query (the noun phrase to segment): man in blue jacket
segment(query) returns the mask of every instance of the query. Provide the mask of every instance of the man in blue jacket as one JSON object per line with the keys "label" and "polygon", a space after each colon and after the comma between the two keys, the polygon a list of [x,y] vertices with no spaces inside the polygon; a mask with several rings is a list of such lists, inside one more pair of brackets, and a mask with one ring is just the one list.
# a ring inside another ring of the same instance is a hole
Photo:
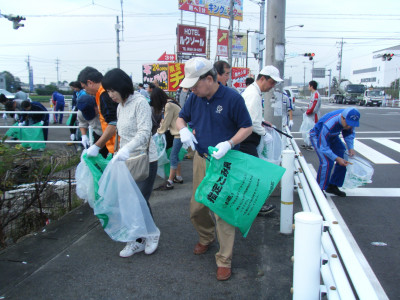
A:
{"label": "man in blue jacket", "polygon": [[[42,126],[48,126],[49,122],[49,116],[47,113],[39,114],[32,114],[26,113],[28,114],[22,114],[20,115],[19,126],[27,126],[35,124],[40,122]],[[40,111],[47,112],[47,110],[41,103],[37,102],[31,102],[27,100],[26,100],[22,102],[21,107],[23,111]],[[48,140],[48,128],[43,128],[42,131],[43,129],[44,140]]]}
{"label": "man in blue jacket", "polygon": [[[310,140],[317,153],[320,163],[317,176],[317,181],[321,189],[344,198],[347,194],[339,189],[343,184],[346,172],[346,166],[350,163],[343,158],[346,148],[339,136],[341,132],[347,146],[349,156],[355,155],[354,147],[355,127],[359,127],[360,112],[355,108],[347,108],[330,112],[326,114],[315,124],[314,128],[310,130]],[[331,172],[334,164],[336,162],[335,168],[331,176]]]}
{"label": "man in blue jacket", "polygon": [[[65,104],[65,100],[63,95],[58,92],[54,92],[52,95],[52,100],[54,104],[55,102],[55,111],[64,111]],[[63,117],[63,113],[59,113],[61,114],[55,114],[55,123],[63,124],[62,123]]]}

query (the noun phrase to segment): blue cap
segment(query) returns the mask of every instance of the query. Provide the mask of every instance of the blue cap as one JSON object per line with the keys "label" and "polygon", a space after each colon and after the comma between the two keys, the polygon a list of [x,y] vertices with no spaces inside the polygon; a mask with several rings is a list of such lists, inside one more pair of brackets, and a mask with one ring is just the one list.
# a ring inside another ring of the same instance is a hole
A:
{"label": "blue cap", "polygon": [[347,108],[343,110],[342,115],[345,119],[347,124],[352,127],[359,127],[360,112],[355,108]]}
{"label": "blue cap", "polygon": [[96,102],[94,97],[90,95],[83,95],[78,99],[77,104],[77,109],[81,111],[84,118],[89,121],[93,119],[96,115],[95,109],[96,105]]}

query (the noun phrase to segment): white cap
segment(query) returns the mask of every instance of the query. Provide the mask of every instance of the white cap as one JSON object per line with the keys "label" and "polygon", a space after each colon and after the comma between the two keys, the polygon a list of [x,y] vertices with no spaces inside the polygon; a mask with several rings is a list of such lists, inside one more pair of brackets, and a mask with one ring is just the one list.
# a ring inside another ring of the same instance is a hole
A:
{"label": "white cap", "polygon": [[200,76],[205,74],[209,71],[213,69],[213,64],[208,60],[204,58],[200,57],[196,57],[189,60],[185,63],[185,77],[183,81],[181,82],[180,86],[184,88],[190,88],[194,86],[197,82],[199,80]]}
{"label": "white cap", "polygon": [[274,80],[278,82],[282,82],[283,81],[280,77],[280,75],[279,70],[275,67],[271,65],[267,65],[269,66],[266,66],[261,70],[259,74],[260,74],[264,75],[269,76]]}

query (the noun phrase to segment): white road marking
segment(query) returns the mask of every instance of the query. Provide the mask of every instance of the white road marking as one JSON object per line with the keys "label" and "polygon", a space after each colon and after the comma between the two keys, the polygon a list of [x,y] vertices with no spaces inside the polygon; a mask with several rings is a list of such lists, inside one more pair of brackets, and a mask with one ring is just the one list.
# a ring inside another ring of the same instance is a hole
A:
{"label": "white road marking", "polygon": [[373,140],[389,148],[398,152],[400,152],[400,144],[393,141],[389,139],[383,138],[374,138]]}
{"label": "white road marking", "polygon": [[[379,295],[379,299],[385,300],[389,300],[383,288],[371,267],[368,262],[357,243],[346,223],[340,213],[332,199],[329,193],[326,198],[332,210],[332,211],[340,225],[355,254],[357,257],[366,274],[378,295]],[[317,173],[312,164],[308,164],[309,168],[316,178]],[[348,190],[345,191],[348,193]]]}
{"label": "white road marking", "polygon": [[399,164],[398,162],[379,152],[368,146],[357,140],[355,140],[354,143],[354,147],[355,151],[356,151],[365,157],[372,162],[376,164]]}
{"label": "white road marking", "polygon": [[400,197],[400,188],[356,188],[354,189],[343,189],[346,193],[347,196],[368,197]]}

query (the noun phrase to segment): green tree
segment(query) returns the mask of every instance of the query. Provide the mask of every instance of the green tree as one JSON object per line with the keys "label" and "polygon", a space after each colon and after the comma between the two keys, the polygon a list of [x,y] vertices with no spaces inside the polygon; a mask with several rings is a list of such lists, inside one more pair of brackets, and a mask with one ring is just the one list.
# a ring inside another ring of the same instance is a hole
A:
{"label": "green tree", "polygon": [[6,90],[8,90],[10,92],[15,92],[16,90],[16,85],[17,83],[13,75],[8,71],[4,71],[2,72],[5,76],[6,86]]}

